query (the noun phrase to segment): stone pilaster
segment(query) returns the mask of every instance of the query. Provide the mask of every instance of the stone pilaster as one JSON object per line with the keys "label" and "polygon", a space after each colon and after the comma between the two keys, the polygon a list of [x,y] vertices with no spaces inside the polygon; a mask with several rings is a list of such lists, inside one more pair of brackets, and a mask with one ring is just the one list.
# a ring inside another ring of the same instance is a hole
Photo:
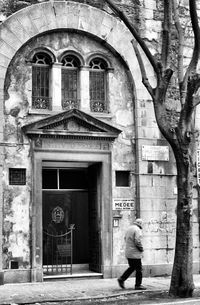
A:
{"label": "stone pilaster", "polygon": [[89,67],[82,67],[80,71],[80,89],[81,103],[83,111],[88,112],[90,111],[90,104],[89,87]]}
{"label": "stone pilaster", "polygon": [[62,64],[60,63],[55,63],[52,65],[51,82],[53,85],[51,89],[52,97],[52,110],[56,111],[60,111],[62,109],[61,100],[61,70]]}

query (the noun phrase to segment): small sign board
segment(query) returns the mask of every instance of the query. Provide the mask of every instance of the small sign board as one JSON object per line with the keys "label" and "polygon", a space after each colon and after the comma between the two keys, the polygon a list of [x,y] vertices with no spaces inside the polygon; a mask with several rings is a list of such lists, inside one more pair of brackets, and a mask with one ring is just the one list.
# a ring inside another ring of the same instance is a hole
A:
{"label": "small sign board", "polygon": [[135,208],[135,203],[133,199],[119,198],[121,199],[114,199],[113,202],[113,210],[134,210]]}
{"label": "small sign board", "polygon": [[157,146],[143,145],[142,148],[142,160],[151,161],[169,161],[169,147],[167,146]]}

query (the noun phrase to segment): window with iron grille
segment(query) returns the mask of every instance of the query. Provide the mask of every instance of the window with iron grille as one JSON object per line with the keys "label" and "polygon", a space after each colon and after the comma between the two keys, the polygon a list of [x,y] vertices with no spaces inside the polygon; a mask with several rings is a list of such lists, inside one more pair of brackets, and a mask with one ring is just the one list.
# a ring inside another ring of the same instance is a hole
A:
{"label": "window with iron grille", "polygon": [[62,84],[61,88],[62,92],[62,109],[64,110],[68,110],[74,108],[79,108],[80,101],[79,96],[79,75],[80,61],[76,57],[71,55],[66,55],[62,60]]}
{"label": "window with iron grille", "polygon": [[91,60],[90,65],[90,81],[89,79],[90,85],[90,105],[91,111],[96,112],[107,112],[108,108],[107,110],[106,91],[107,83],[106,78],[106,74],[107,64],[103,59],[99,58],[96,58]]}
{"label": "window with iron grille", "polygon": [[50,67],[51,61],[50,57],[47,54],[43,53],[36,53],[33,58],[32,77],[32,108],[37,109],[51,109],[51,105],[49,82]]}
{"label": "window with iron grille", "polygon": [[129,187],[130,185],[130,171],[116,171],[116,186],[119,187]]}
{"label": "window with iron grille", "polygon": [[26,169],[22,168],[10,168],[9,171],[9,184],[12,185],[25,185],[26,183]]}

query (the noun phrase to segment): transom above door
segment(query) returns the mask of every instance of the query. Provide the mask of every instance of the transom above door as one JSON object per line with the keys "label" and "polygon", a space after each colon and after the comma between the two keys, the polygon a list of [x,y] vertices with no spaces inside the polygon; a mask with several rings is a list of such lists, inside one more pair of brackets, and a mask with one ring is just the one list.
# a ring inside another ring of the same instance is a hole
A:
{"label": "transom above door", "polygon": [[87,169],[83,169],[55,168],[48,168],[44,167],[42,173],[42,189],[45,190],[49,189],[60,190],[65,190],[63,189],[70,190],[83,190],[88,188],[88,180]]}

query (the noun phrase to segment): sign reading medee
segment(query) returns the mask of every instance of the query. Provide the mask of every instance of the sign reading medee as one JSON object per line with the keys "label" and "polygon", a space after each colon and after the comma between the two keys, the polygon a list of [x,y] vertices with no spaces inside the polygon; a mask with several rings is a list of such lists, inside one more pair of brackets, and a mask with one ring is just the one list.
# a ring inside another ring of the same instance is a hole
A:
{"label": "sign reading medee", "polygon": [[122,198],[124,199],[114,199],[113,202],[113,210],[134,210],[135,208],[135,204],[133,199],[126,199]]}

